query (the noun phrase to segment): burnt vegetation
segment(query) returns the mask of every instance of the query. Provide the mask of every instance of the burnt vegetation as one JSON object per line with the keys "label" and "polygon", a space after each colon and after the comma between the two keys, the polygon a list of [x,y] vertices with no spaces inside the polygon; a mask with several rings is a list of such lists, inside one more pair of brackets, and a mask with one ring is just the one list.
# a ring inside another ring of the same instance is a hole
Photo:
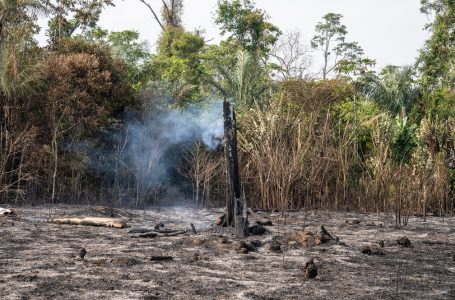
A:
{"label": "burnt vegetation", "polygon": [[[379,71],[358,42],[348,40],[348,30],[341,14],[327,13],[315,27],[315,34],[306,46],[300,32],[282,32],[252,0],[218,0],[214,17],[223,39],[215,44],[200,31],[189,31],[182,20],[184,9],[191,10],[190,0],[134,0],[150,13],[150,22],[161,29],[155,50],[141,40],[136,30],[113,32],[98,26],[102,11],[116,2],[111,0],[58,1],[30,0],[0,0],[0,206],[17,209],[42,205],[82,208],[85,204],[107,207],[104,217],[121,217],[139,227],[138,209],[182,206],[200,209],[215,220],[214,208],[227,207],[225,215],[218,211],[217,227],[187,219],[184,227],[177,219],[170,230],[157,221],[158,227],[115,235],[126,245],[116,247],[135,256],[91,258],[95,238],[112,243],[99,229],[57,232],[57,224],[50,225],[52,233],[62,240],[80,234],[70,246],[59,248],[62,268],[96,268],[103,290],[112,290],[129,278],[111,279],[103,268],[131,267],[131,278],[138,279],[144,264],[169,264],[176,281],[163,283],[168,289],[187,281],[175,265],[182,261],[189,262],[182,267],[191,274],[191,263],[208,277],[212,276],[207,257],[211,251],[226,261],[228,248],[238,261],[248,260],[240,269],[247,274],[249,265],[270,282],[274,280],[267,269],[279,266],[284,284],[272,293],[276,298],[299,297],[285,288],[322,277],[321,287],[344,272],[351,277],[356,273],[348,268],[353,256],[372,268],[395,269],[394,260],[404,261],[380,283],[397,287],[386,292],[387,297],[419,296],[403,289],[419,284],[407,275],[418,276],[418,268],[406,261],[406,255],[415,254],[419,261],[430,264],[425,251],[438,251],[431,284],[419,291],[444,290],[435,296],[453,296],[455,287],[445,288],[435,274],[450,267],[445,266],[453,237],[453,229],[435,241],[418,236],[420,221],[439,216],[425,235],[439,234],[446,216],[453,226],[455,192],[455,3],[447,0],[421,0],[422,13],[430,15],[429,36],[413,66],[386,66]],[[16,233],[25,235],[22,240],[7,232],[0,249],[26,251],[25,244],[40,237],[52,245],[56,242],[41,231],[41,224],[21,214],[17,216],[0,216],[0,228],[19,224]],[[46,294],[47,285],[72,285],[56,275],[49,283],[36,274],[14,280],[39,283],[35,291],[28,291],[25,296],[64,297],[56,288]],[[121,297],[184,297],[185,292],[169,294],[162,288],[152,291],[136,281],[137,290]],[[138,254],[137,248],[157,239],[170,240],[144,255]],[[259,300],[268,296],[247,288],[254,281],[249,273],[243,297]],[[312,248],[305,260],[284,261],[285,254]],[[39,18],[47,18],[46,43],[37,41]],[[349,236],[355,233],[368,234],[370,228],[382,237],[367,241]],[[317,211],[323,211],[324,220],[337,232],[335,237],[317,219]],[[337,269],[331,269],[324,253],[345,255],[331,262]],[[371,280],[363,278],[362,286],[373,285],[380,272],[374,271]],[[222,285],[222,289],[228,296],[236,279]],[[392,229],[409,229],[410,240],[404,233],[395,235]],[[322,66],[311,65],[315,56],[321,56]],[[255,215],[257,211],[266,211],[271,220]],[[316,230],[306,230],[308,215]],[[179,246],[191,252],[186,256],[174,249]],[[250,262],[256,259],[269,266],[263,268]],[[247,238],[239,242],[231,240],[233,234]],[[215,292],[201,288],[202,298]],[[84,244],[84,234],[92,242],[91,248]],[[231,274],[215,263],[224,277]],[[331,221],[330,211],[343,221]],[[118,215],[122,208],[132,216]],[[52,262],[40,261],[47,270]],[[343,297],[353,296],[342,287]],[[383,266],[375,260],[387,257]],[[197,298],[196,288],[190,292],[184,291]],[[205,248],[201,253],[193,251],[195,247]],[[54,214],[66,215],[59,207]],[[321,293],[316,298],[335,296]],[[43,210],[34,213],[44,219]],[[13,254],[0,254],[3,260]],[[150,222],[144,211],[143,222]],[[51,208],[45,219],[51,220]]]}

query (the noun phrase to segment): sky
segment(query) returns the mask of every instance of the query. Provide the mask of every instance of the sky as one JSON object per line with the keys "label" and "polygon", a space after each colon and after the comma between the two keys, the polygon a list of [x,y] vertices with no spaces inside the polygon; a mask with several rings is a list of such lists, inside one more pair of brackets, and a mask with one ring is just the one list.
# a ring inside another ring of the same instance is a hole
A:
{"label": "sky", "polygon": [[[256,0],[256,6],[266,11],[270,18],[270,22],[278,26],[284,32],[299,30],[308,44],[314,34],[314,27],[321,19],[327,12],[341,13],[344,17],[342,21],[347,27],[348,31],[347,41],[358,41],[368,57],[376,60],[378,69],[388,64],[405,65],[413,63],[428,36],[428,32],[423,29],[425,24],[429,22],[428,17],[420,13],[420,0]],[[157,38],[160,33],[160,29],[147,7],[138,0],[116,0],[116,7],[108,7],[102,14],[99,25],[104,28],[114,31],[133,29],[140,32],[141,39],[148,41],[153,48]],[[214,16],[217,0],[184,0],[184,14],[183,19],[185,28],[190,31],[201,29],[205,29],[205,39],[217,43],[221,38],[218,29],[214,22]],[[147,0],[158,12],[160,9],[160,0]],[[315,52],[314,64],[318,64],[318,56]],[[41,42],[44,37],[40,36]]]}

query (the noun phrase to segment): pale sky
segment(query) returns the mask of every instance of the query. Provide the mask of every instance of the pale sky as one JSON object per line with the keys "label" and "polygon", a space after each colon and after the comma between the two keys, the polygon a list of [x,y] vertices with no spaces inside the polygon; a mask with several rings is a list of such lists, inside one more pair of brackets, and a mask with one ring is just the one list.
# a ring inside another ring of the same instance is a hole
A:
{"label": "pale sky", "polygon": [[[324,14],[330,12],[339,13],[345,16],[342,21],[347,27],[349,33],[347,41],[357,41],[364,49],[367,56],[376,60],[379,68],[387,64],[404,65],[413,63],[428,36],[427,32],[423,30],[424,25],[429,21],[426,16],[419,12],[420,0],[256,0],[256,6],[266,11],[270,17],[270,21],[279,27],[283,32],[297,30],[302,33],[304,40],[309,41],[314,34],[314,27]],[[104,28],[115,31],[134,29],[140,32],[141,39],[146,40],[153,46],[161,30],[149,10],[138,0],[116,0],[116,7],[109,7],[103,12],[99,25]],[[184,0],[184,25],[187,30],[204,29],[206,40],[213,39],[214,42],[220,40],[219,31],[214,22],[214,16],[217,0]],[[147,0],[159,12],[161,0]],[[316,58],[314,64],[318,64]]]}

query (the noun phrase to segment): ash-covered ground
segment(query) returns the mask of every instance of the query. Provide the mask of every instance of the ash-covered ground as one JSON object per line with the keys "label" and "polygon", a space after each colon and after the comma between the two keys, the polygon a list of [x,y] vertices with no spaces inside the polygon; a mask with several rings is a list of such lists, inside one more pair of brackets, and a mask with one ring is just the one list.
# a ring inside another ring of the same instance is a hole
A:
{"label": "ash-covered ground", "polygon": [[[249,216],[252,224],[258,219],[272,221],[273,226],[266,226],[267,232],[262,235],[249,237],[244,241],[257,245],[246,252],[233,237],[231,230],[213,225],[222,210],[197,210],[182,208],[172,208],[156,210],[114,210],[115,215],[131,219],[125,229],[50,224],[45,222],[49,215],[104,216],[110,212],[100,207],[61,206],[51,208],[16,208],[16,216],[0,217],[0,299],[455,299],[455,218],[429,217],[426,222],[419,218],[410,218],[408,227],[396,230],[394,218],[385,216],[323,211],[282,213],[257,213]],[[189,231],[175,236],[158,236],[154,238],[135,238],[131,230],[147,227],[152,228],[162,222],[166,229]],[[315,245],[298,238],[305,231],[312,232],[322,224],[336,239],[325,244]],[[304,278],[304,263],[313,258],[319,274],[313,279]],[[405,236],[411,241],[410,248],[397,244],[397,239]],[[171,256],[174,260],[154,262],[149,259],[153,256]],[[81,247],[88,251],[84,260],[79,257]],[[194,224],[198,233],[194,234],[190,228],[190,223]]]}

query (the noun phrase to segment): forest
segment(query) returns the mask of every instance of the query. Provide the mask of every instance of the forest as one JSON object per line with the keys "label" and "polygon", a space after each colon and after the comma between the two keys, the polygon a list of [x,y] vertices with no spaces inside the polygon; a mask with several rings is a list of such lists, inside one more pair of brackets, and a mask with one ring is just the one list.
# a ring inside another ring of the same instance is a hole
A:
{"label": "forest", "polygon": [[[387,66],[376,72],[374,59],[367,56],[359,43],[347,39],[348,30],[341,14],[331,13],[321,16],[309,45],[305,45],[300,32],[282,32],[252,0],[219,0],[214,16],[222,40],[218,43],[207,41],[202,30],[187,31],[182,22],[184,7],[191,9],[191,3],[178,0],[157,2],[139,0],[150,14],[150,24],[160,27],[161,31],[155,50],[148,46],[134,29],[116,32],[99,27],[98,22],[103,9],[116,4],[111,0],[0,0],[0,203],[17,205],[59,204],[99,204],[120,207],[185,204],[201,207],[219,207],[225,204],[226,182],[223,136],[222,102],[226,99],[235,105],[238,131],[238,147],[242,185],[249,207],[264,210],[333,209],[366,212],[393,212],[400,216],[433,214],[444,215],[454,213],[455,168],[455,3],[450,0],[421,0],[421,13],[429,16],[428,30],[430,34],[414,64],[402,66]],[[36,39],[39,18],[48,18],[47,43],[41,46]],[[324,67],[318,72],[312,72],[309,51],[320,57]]]}

